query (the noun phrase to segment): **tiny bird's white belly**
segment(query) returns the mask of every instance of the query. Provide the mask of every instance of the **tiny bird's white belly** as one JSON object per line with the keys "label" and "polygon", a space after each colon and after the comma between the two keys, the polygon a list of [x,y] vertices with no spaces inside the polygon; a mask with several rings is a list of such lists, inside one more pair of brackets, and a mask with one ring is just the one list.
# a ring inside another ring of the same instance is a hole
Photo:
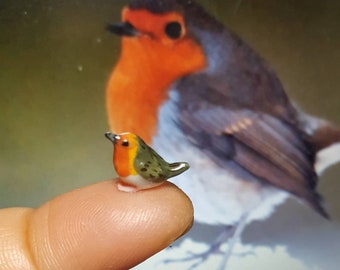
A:
{"label": "tiny bird's white belly", "polygon": [[248,221],[256,219],[262,219],[270,215],[275,206],[283,202],[288,196],[287,192],[280,191],[275,188],[263,185],[259,182],[240,179],[233,175],[232,171],[218,166],[198,147],[192,144],[176,123],[178,112],[175,103],[177,96],[173,90],[170,94],[170,99],[160,107],[158,132],[153,141],[153,146],[168,162],[187,161],[190,165],[190,169],[183,174],[171,180],[185,192],[193,202],[195,214],[195,220],[199,222],[212,225],[223,224],[230,225],[236,223],[244,213],[249,213]]}

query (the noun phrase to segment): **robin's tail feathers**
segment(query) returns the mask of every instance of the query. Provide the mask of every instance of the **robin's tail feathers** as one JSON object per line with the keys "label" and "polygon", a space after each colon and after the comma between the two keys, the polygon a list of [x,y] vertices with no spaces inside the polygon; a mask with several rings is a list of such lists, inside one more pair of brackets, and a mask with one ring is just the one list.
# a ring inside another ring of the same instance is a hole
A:
{"label": "robin's tail feathers", "polygon": [[324,206],[324,202],[322,196],[320,195],[316,192],[310,194],[312,195],[308,197],[310,198],[306,198],[308,202],[309,205],[317,212],[323,217],[327,219],[330,219],[330,217],[327,211]]}

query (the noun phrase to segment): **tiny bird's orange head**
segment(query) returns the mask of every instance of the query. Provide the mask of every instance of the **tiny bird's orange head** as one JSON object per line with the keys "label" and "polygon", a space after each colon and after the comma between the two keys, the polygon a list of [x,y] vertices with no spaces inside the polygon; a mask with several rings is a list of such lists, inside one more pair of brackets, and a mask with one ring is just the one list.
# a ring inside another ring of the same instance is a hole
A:
{"label": "tiny bird's orange head", "polygon": [[[130,5],[122,10],[122,22],[109,25],[108,30],[122,37],[121,53],[117,64],[110,78],[107,88],[107,105],[110,128],[115,132],[121,132],[128,130],[141,136],[149,144],[156,130],[157,114],[160,106],[167,97],[167,90],[174,81],[184,76],[198,71],[204,68],[206,64],[206,59],[201,45],[193,35],[188,26],[183,8],[177,5],[176,8],[166,6],[166,1],[154,1],[161,6],[165,5],[165,10],[154,10],[149,8],[154,6],[152,1],[131,1]],[[147,2],[151,2],[150,7],[142,6]]]}
{"label": "tiny bird's orange head", "polygon": [[115,134],[108,132],[104,135],[113,142],[114,149],[113,162],[115,169],[117,173],[120,177],[127,177],[132,175],[136,175],[137,173],[134,167],[134,161],[137,154],[138,148],[138,140],[135,134],[128,133]]}

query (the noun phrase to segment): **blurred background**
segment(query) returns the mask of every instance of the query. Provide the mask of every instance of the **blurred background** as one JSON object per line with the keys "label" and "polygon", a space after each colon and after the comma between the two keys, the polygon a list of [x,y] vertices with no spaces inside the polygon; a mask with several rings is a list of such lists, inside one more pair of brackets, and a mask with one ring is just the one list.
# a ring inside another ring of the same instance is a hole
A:
{"label": "blurred background", "polygon": [[[86,0],[0,0],[0,203],[0,207],[24,206],[34,207],[68,190],[113,177],[112,156],[112,144],[103,137],[107,128],[105,106],[105,85],[119,53],[119,39],[104,31],[106,23],[119,20],[121,7],[128,1]],[[290,96],[307,112],[326,118],[340,126],[340,2],[336,0],[293,0],[279,1],[257,0],[217,0],[213,1],[200,1],[207,9],[260,53],[277,72]],[[321,180],[319,190],[326,200],[328,209],[332,217],[332,222],[325,221],[307,207],[291,200],[281,207],[268,221],[255,223],[247,228],[243,238],[247,242],[270,246],[279,243],[288,247],[286,251],[294,257],[303,258],[309,265],[327,269],[338,269],[340,242],[340,164],[326,171]],[[210,227],[207,233],[215,233]]]}

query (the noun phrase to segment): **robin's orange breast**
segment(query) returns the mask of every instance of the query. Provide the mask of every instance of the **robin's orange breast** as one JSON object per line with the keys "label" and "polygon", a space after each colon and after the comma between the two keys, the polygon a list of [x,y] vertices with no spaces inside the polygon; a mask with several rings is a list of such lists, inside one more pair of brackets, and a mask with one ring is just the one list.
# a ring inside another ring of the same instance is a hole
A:
{"label": "robin's orange breast", "polygon": [[160,26],[164,25],[170,20],[182,20],[179,14],[172,13],[165,16],[159,16],[145,10],[141,11],[125,9],[123,13],[123,20],[140,27],[136,29],[140,33],[133,37],[123,37],[121,53],[119,60],[110,78],[107,88],[107,109],[110,128],[114,133],[129,132],[134,133],[141,137],[147,143],[151,143],[151,139],[155,134],[157,127],[159,108],[167,98],[167,90],[172,83],[184,75],[189,74],[201,69],[205,66],[206,62],[204,54],[200,45],[196,43],[193,39],[186,36],[181,37],[175,40],[165,36],[159,29],[164,29],[164,27],[159,27],[155,30],[151,27],[156,25]]}

